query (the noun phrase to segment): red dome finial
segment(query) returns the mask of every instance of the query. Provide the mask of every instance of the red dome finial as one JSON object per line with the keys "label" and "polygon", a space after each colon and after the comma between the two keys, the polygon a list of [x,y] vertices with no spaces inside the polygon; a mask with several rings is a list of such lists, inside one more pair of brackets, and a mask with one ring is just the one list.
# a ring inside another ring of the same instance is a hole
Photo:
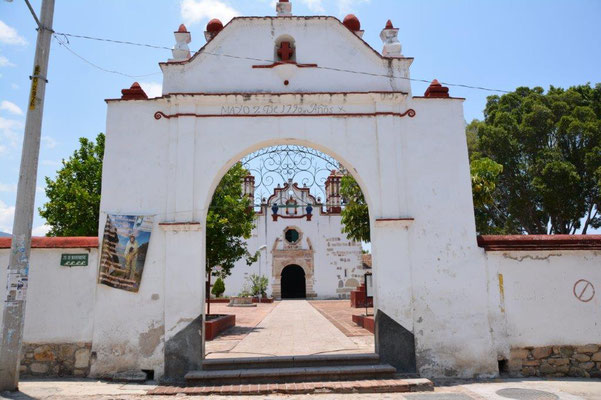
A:
{"label": "red dome finial", "polygon": [[219,19],[215,18],[208,22],[206,29],[207,32],[213,33],[217,33],[223,29],[223,25],[221,21]]}
{"label": "red dome finial", "polygon": [[126,100],[144,100],[148,99],[148,97],[138,82],[134,82],[129,89],[124,89],[121,91],[122,95],[121,99]]}
{"label": "red dome finial", "polygon": [[177,32],[184,33],[188,32],[186,26],[184,24],[180,24],[180,25]]}
{"label": "red dome finial", "polygon": [[425,97],[434,98],[448,98],[449,96],[449,88],[447,87],[442,86],[437,79],[434,79],[426,90],[424,94]]}
{"label": "red dome finial", "polygon": [[361,25],[359,19],[353,14],[349,14],[344,18],[343,23],[348,29],[354,32],[357,31],[361,30]]}
{"label": "red dome finial", "polygon": [[394,27],[390,19],[386,22],[385,29],[394,29]]}

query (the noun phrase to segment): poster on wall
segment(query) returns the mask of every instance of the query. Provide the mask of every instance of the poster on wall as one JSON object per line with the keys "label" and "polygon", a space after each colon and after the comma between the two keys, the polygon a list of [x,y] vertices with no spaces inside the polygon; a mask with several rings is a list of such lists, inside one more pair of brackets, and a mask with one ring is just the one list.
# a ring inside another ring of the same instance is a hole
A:
{"label": "poster on wall", "polygon": [[142,276],[153,223],[153,216],[108,215],[103,236],[98,283],[106,285],[111,287],[133,292],[138,292]]}

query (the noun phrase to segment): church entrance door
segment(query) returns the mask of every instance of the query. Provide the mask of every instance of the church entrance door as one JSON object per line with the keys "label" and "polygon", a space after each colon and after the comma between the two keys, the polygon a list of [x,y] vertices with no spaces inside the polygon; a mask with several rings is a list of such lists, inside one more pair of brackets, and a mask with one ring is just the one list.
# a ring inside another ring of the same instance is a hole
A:
{"label": "church entrance door", "polygon": [[304,270],[299,265],[288,265],[282,270],[281,279],[281,299],[293,299],[306,298],[306,279]]}

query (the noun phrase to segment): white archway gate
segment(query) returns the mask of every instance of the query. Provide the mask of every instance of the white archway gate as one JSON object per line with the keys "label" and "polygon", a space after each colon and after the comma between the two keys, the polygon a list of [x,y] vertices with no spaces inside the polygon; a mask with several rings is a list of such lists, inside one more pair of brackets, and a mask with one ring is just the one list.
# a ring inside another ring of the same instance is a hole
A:
{"label": "white archway gate", "polygon": [[[412,96],[408,81],[366,76],[350,77],[289,64],[253,70],[251,62],[204,56],[202,50],[188,61],[164,64],[163,96],[152,100],[126,90],[122,99],[108,100],[107,132],[103,176],[100,227],[109,213],[157,215],[139,293],[130,293],[98,285],[96,297],[92,375],[101,376],[128,369],[153,369],[156,375],[179,380],[187,371],[198,368],[204,354],[201,334],[205,292],[205,218],[214,190],[227,170],[244,156],[263,147],[285,144],[309,146],[336,158],[354,176],[364,192],[370,209],[376,317],[376,350],[383,360],[403,372],[419,372],[425,376],[453,376],[496,375],[497,363],[490,330],[483,252],[477,247],[461,99]],[[312,19],[236,18],[202,49],[241,55],[267,36],[293,35],[299,59],[315,57],[314,62],[343,67],[350,50],[359,61],[359,67],[381,75],[407,76],[411,58],[382,58],[332,17]],[[331,45],[325,53],[312,36],[327,35]],[[290,69],[290,85],[283,86],[276,69]],[[265,53],[254,58],[273,57],[272,44],[256,51]],[[317,49],[314,55],[306,53],[311,48]]]}

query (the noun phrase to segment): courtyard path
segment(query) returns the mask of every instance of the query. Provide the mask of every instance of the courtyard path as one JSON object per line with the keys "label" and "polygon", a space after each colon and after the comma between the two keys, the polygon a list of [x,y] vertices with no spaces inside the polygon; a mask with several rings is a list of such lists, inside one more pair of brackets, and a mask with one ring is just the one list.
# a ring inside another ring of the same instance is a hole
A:
{"label": "courtyard path", "polygon": [[226,351],[216,351],[208,354],[208,358],[297,355],[343,353],[364,353],[373,352],[373,341],[369,342],[356,341],[348,337],[305,300],[286,300],[280,302],[249,334],[232,348]]}

